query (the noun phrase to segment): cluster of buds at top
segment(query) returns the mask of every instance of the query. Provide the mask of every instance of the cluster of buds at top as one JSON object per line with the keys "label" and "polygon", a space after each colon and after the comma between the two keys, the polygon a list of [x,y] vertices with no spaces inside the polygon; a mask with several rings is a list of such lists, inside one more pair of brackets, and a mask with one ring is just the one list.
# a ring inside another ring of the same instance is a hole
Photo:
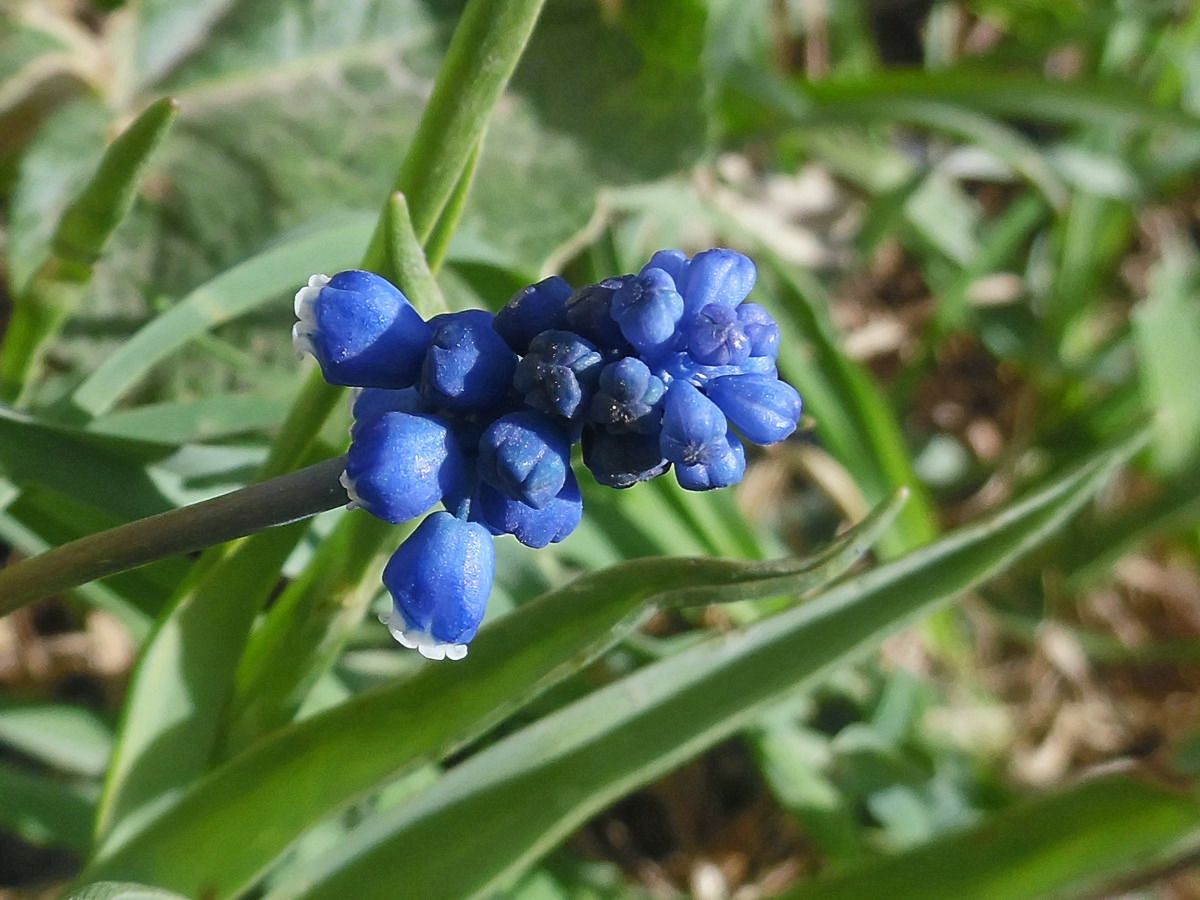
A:
{"label": "cluster of buds at top", "polygon": [[584,463],[599,484],[622,489],[673,470],[680,484],[691,491],[726,487],[740,482],[746,466],[742,438],[761,445],[781,441],[795,431],[802,406],[797,390],[777,378],[778,326],[763,307],[745,301],[755,282],[755,266],[745,255],[717,248],[689,257],[675,250],[657,252],[640,272],[575,289],[557,275],[524,289],[495,314],[472,309],[423,320],[397,287],[363,270],[315,276],[297,293],[294,345],[317,358],[327,382],[357,387],[351,445],[342,482],[354,506],[394,523],[408,522],[442,503],[395,552],[382,576],[395,604],[387,623],[396,640],[432,659],[462,658],[482,619],[494,574],[493,536],[507,534],[536,549],[566,538],[580,522],[583,502],[571,464],[571,447],[581,442]]}

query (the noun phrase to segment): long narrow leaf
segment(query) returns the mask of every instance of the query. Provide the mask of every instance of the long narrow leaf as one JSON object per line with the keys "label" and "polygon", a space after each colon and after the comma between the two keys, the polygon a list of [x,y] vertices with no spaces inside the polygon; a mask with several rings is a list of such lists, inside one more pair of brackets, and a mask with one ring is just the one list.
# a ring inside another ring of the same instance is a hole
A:
{"label": "long narrow leaf", "polygon": [[303,897],[390,897],[398,860],[403,860],[404,888],[415,896],[481,897],[494,891],[605,806],[749,724],[768,705],[877,642],[880,638],[1008,565],[1042,541],[1093,496],[1116,466],[1143,443],[1141,439],[1090,461],[984,523],[957,533],[828,591],[814,601],[736,633],[719,637],[651,666],[589,696],[472,757],[403,808],[380,815],[338,845]]}
{"label": "long narrow leaf", "polygon": [[1123,879],[1148,866],[1161,865],[1200,845],[1200,803],[1194,795],[1172,792],[1125,775],[1113,775],[1082,783],[1003,811],[973,829],[949,835],[893,859],[883,858],[830,879],[821,879],[784,895],[787,900],[853,900],[873,896],[899,900],[956,900],[967,897],[1007,900],[1069,896],[1103,887],[1109,878]]}
{"label": "long narrow leaf", "polygon": [[[840,574],[861,556],[893,518],[899,502],[893,500],[815,559],[757,563],[712,559],[637,560],[580,579],[514,611],[483,630],[464,663],[425,665],[412,675],[281,730],[220,767],[165,812],[122,841],[102,847],[84,878],[134,878],[213,898],[228,897],[245,888],[305,829],[389,779],[442,756],[473,739],[630,632],[658,603],[748,599],[811,591]],[[413,896],[448,896],[439,891]]]}

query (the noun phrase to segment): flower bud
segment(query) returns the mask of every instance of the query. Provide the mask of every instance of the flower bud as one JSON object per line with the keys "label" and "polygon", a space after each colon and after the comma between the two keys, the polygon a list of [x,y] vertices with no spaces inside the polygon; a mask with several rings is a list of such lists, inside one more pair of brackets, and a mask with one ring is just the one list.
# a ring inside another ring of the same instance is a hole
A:
{"label": "flower bud", "polygon": [[702,460],[692,465],[675,467],[676,476],[681,486],[688,490],[701,491],[728,487],[739,483],[744,475],[746,462],[742,443],[732,431],[728,431],[719,441],[714,441],[708,448]]}
{"label": "flower bud", "polygon": [[331,384],[386,388],[403,388],[413,384],[419,372],[423,356],[432,336],[432,331],[402,293],[388,281],[370,272],[350,270],[332,276],[314,275],[295,296],[295,312],[299,321],[293,326],[293,344],[298,353],[310,353],[317,361],[326,380]]}
{"label": "flower bud", "polygon": [[606,366],[600,373],[597,390],[593,398],[589,417],[592,422],[606,426],[612,433],[631,432],[647,435],[657,435],[661,427],[662,401],[665,390],[664,382],[652,373],[642,361],[631,357],[626,357]]}
{"label": "flower bud", "polygon": [[726,451],[726,434],[729,427],[724,415],[718,407],[695,387],[686,381],[674,381],[669,385],[665,398],[661,433],[659,439],[662,455],[676,465],[685,466],[707,463],[711,456]]}
{"label": "flower bud", "polygon": [[374,418],[360,421],[354,429],[345,469],[341,481],[350,499],[349,508],[362,508],[382,519],[395,523],[405,522],[428,510],[449,493],[462,490],[465,473],[463,456],[447,425],[437,418],[400,412],[386,412]]}
{"label": "flower bud", "polygon": [[612,296],[611,316],[618,324],[624,337],[644,356],[653,358],[674,348],[678,338],[677,326],[683,313],[683,302],[670,275],[662,269],[647,268],[639,276],[626,278]]}
{"label": "flower bud", "polygon": [[605,279],[597,284],[589,285],[576,291],[567,302],[565,312],[565,328],[590,342],[603,354],[610,357],[636,355],[637,351],[625,336],[612,314],[612,301],[614,295],[632,276]]}
{"label": "flower bud", "polygon": [[517,358],[502,338],[492,327],[492,314],[482,310],[468,310],[436,316],[430,323],[434,330],[433,337],[422,366],[418,388],[423,398],[434,407],[443,407],[460,412],[483,411],[498,404],[510,388]]}
{"label": "flower bud", "polygon": [[493,327],[504,339],[512,350],[520,354],[526,353],[533,338],[545,331],[562,327],[565,323],[565,303],[573,293],[569,283],[559,276],[552,276],[538,283],[524,288],[511,298],[495,315]]}
{"label": "flower bud", "polygon": [[717,377],[708,382],[705,389],[708,396],[748,440],[758,444],[769,444],[784,440],[795,431],[802,411],[802,401],[797,391],[788,383],[769,376],[752,374]]}
{"label": "flower bud", "polygon": [[732,309],[716,304],[708,304],[690,322],[687,331],[687,352],[697,362],[706,366],[740,366],[750,358],[751,343],[741,326],[735,313]]}
{"label": "flower bud", "polygon": [[405,647],[414,648],[429,659],[461,659],[467,654],[467,645],[475,636],[482,620],[494,580],[495,558],[493,538],[481,524],[461,520],[446,512],[439,511],[427,516],[409,538],[403,542],[384,568],[383,581],[394,599],[393,613],[384,620],[394,638]]}
{"label": "flower bud", "polygon": [[591,342],[571,332],[551,330],[540,333],[531,343],[528,352],[517,365],[513,379],[514,387],[523,394],[528,405],[544,413],[575,420],[586,412],[603,363],[602,356]]}
{"label": "flower bud", "polygon": [[687,268],[686,283],[679,289],[685,304],[685,320],[695,315],[711,303],[733,309],[749,295],[756,281],[756,269],[753,262],[743,254],[727,249],[712,249],[698,254],[691,260]]}
{"label": "flower bud", "polygon": [[562,540],[571,534],[581,521],[583,505],[577,481],[572,471],[568,469],[563,486],[557,495],[539,509],[506,496],[485,483],[481,485],[478,493],[479,517],[483,524],[496,533],[510,534],[526,546],[537,549]]}
{"label": "flower bud", "polygon": [[599,484],[609,487],[623,489],[659,476],[670,468],[670,462],[663,457],[657,435],[643,435],[635,433],[615,433],[598,424],[584,427],[582,434],[582,449],[584,462]]}
{"label": "flower bud", "polygon": [[480,477],[505,496],[540,510],[560,493],[570,469],[570,445],[564,431],[540,412],[526,411],[509,414],[498,419],[485,430],[478,444],[479,454],[478,462]]}

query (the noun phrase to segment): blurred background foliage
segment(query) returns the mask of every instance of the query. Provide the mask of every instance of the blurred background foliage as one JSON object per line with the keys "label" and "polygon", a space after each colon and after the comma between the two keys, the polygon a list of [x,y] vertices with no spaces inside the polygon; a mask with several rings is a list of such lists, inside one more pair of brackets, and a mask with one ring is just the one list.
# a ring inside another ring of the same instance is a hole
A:
{"label": "blurred background foliage", "polygon": [[[555,271],[577,284],[637,268],[659,247],[736,246],[760,264],[755,299],[777,314],[785,335],[779,367],[807,401],[802,434],[755,457],[737,496],[688,494],[656,482],[619,495],[585,483],[585,526],[553,551],[528,553],[502,542],[493,623],[580,574],[642,556],[716,556],[750,560],[813,553],[904,486],[910,498],[875,546],[878,579],[824,586],[847,560],[731,605],[661,607],[635,632],[627,610],[571,649],[548,624],[518,659],[559,674],[523,681],[482,643],[478,655],[497,707],[464,708],[436,735],[387,719],[414,746],[308,815],[296,836],[246,862],[210,896],[333,896],[368,872],[378,878],[352,895],[553,898],[1200,895],[1200,694],[1200,267],[1200,9],[1185,0],[772,0],[549,0],[508,90],[496,108],[439,282],[451,305],[497,308],[520,286]],[[309,274],[358,264],[463,8],[452,0],[8,0],[0,10],[0,392],[0,540],[13,560],[91,532],[244,485],[297,392],[289,297]],[[318,723],[412,683],[398,708],[437,717],[440,701],[472,691],[472,655],[458,674],[426,676],[364,613],[381,602],[371,555],[322,583],[328,560],[352,554],[356,539],[334,512],[277,539],[274,569],[255,556],[206,627],[246,631],[209,670],[162,637],[192,627],[177,586],[204,584],[205,573],[177,558],[105,580],[0,620],[0,888],[6,897],[58,896],[78,873],[187,889],[179,848],[206,841],[204,811],[271,768],[313,780],[385,745],[386,730],[341,747]],[[828,660],[790,599],[817,590],[829,610],[883,593],[901,615],[829,632]],[[148,755],[182,707],[209,723],[195,761]],[[944,536],[1024,497],[1034,504],[1018,533],[984,525],[971,556]],[[1100,490],[1096,455],[1149,427],[1150,444]],[[242,590],[313,624],[306,635],[237,601]],[[317,456],[340,453],[349,416],[339,408],[322,430]],[[781,635],[796,641],[797,674],[772,682]],[[130,687],[131,670],[155,633],[141,671],[179,693]],[[138,817],[165,811],[157,844],[138,831]],[[282,749],[304,737],[322,750],[307,763]],[[1059,514],[1095,493],[1097,502],[1064,528]],[[741,628],[767,649],[730,651]]]}

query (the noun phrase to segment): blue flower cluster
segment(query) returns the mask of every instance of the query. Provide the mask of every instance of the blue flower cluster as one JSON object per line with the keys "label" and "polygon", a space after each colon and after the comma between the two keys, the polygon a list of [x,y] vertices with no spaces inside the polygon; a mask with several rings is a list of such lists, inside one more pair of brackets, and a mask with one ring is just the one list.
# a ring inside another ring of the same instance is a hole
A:
{"label": "blue flower cluster", "polygon": [[742,438],[762,445],[781,441],[795,431],[802,407],[797,390],[777,378],[778,326],[763,307],[745,301],[756,280],[755,266],[745,255],[717,248],[689,258],[678,250],[660,251],[637,273],[574,289],[558,276],[519,291],[496,315],[478,309],[439,315],[425,322],[396,286],[364,270],[314,276],[296,295],[295,348],[314,355],[329,383],[357,387],[351,445],[342,482],[352,503],[394,524],[409,521],[441,503],[446,510],[429,514],[392,557],[382,576],[395,602],[387,623],[396,640],[432,659],[462,659],[482,619],[494,574],[493,536],[507,534],[536,549],[566,538],[580,523],[583,502],[571,464],[571,447],[581,442],[584,463],[600,484],[623,489],[673,470],[682,487],[703,491],[737,484],[746,470]]}

